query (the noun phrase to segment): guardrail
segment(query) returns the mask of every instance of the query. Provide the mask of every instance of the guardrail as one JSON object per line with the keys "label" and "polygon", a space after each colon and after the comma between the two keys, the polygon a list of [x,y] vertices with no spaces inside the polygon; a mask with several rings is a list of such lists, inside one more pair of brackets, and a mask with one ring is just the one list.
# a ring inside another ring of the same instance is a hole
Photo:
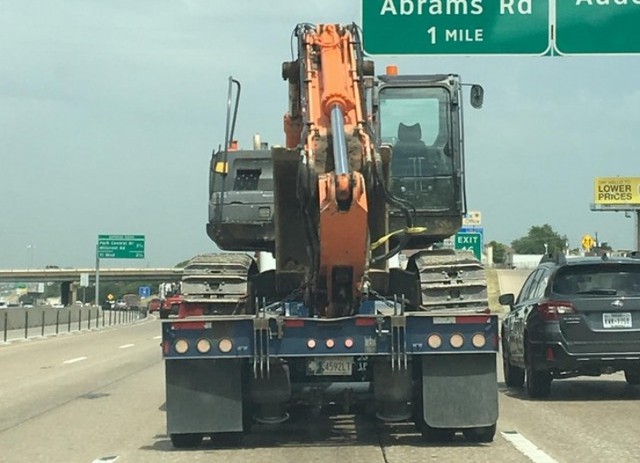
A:
{"label": "guardrail", "polygon": [[76,331],[89,330],[133,322],[146,316],[146,310],[142,311],[136,310],[118,311],[110,310],[104,311],[99,307],[68,307],[59,309],[47,307],[21,308],[12,308],[0,309],[0,321],[2,328],[2,339],[6,344],[9,340],[24,339],[35,336],[56,335]]}

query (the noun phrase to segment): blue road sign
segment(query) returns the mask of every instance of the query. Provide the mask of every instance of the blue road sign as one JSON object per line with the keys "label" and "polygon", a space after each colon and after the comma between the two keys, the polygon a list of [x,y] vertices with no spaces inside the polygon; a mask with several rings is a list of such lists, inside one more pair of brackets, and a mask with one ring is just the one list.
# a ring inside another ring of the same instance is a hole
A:
{"label": "blue road sign", "polygon": [[147,298],[150,296],[151,292],[151,288],[148,286],[141,286],[143,287],[139,287],[139,296],[142,298]]}

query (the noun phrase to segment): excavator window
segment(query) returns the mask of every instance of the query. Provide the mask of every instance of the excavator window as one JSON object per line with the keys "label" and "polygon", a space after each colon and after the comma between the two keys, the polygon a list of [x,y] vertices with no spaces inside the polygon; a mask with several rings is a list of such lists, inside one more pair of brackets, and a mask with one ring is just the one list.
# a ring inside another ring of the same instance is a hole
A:
{"label": "excavator window", "polygon": [[379,114],[381,141],[392,145],[391,171],[391,189],[394,195],[409,200],[419,209],[454,210],[458,196],[454,179],[455,161],[451,148],[452,144],[450,113],[450,94],[444,87],[386,87],[379,92]]}

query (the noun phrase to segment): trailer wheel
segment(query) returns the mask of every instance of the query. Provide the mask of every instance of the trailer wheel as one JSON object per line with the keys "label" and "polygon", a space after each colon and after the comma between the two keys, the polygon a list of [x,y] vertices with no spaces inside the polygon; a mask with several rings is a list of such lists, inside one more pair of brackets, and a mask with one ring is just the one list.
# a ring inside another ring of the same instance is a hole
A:
{"label": "trailer wheel", "polygon": [[189,434],[171,434],[170,436],[172,443],[175,448],[191,448],[199,446],[203,438],[203,435],[199,433],[193,433]]}
{"label": "trailer wheel", "polygon": [[477,443],[489,443],[493,441],[495,435],[496,429],[496,424],[491,425],[491,426],[471,428],[463,430],[463,434],[466,440],[470,442]]}
{"label": "trailer wheel", "polygon": [[417,424],[420,431],[424,441],[431,443],[439,443],[448,442],[452,441],[455,434],[455,430],[447,428],[434,428],[425,423],[423,419],[422,423]]}

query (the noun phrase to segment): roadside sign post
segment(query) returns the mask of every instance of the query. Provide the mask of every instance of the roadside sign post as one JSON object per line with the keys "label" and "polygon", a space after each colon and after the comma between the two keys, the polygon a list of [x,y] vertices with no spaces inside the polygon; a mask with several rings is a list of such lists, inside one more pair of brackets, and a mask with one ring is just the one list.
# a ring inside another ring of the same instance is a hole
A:
{"label": "roadside sign post", "polygon": [[96,266],[95,287],[95,303],[97,307],[101,307],[99,296],[99,269],[100,261],[98,249],[99,249],[99,245],[96,245]]}

